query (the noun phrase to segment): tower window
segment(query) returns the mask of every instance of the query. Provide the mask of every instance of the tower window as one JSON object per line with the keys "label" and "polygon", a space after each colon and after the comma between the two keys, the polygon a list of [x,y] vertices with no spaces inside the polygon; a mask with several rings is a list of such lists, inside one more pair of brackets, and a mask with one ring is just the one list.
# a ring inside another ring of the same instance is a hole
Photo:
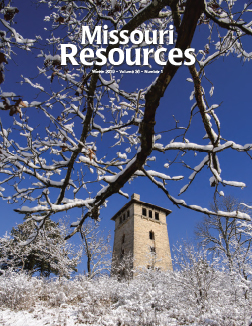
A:
{"label": "tower window", "polygon": [[155,253],[156,253],[156,248],[154,247],[150,247],[150,252]]}
{"label": "tower window", "polygon": [[127,213],[127,217],[131,216],[130,215],[130,211],[128,209]]}
{"label": "tower window", "polygon": [[144,216],[148,215],[147,214],[146,208],[142,208],[142,215]]}
{"label": "tower window", "polygon": [[152,218],[152,210],[149,210],[149,218]]}
{"label": "tower window", "polygon": [[155,219],[158,220],[159,220],[159,213],[157,212],[155,212]]}
{"label": "tower window", "polygon": [[123,215],[123,221],[125,221],[125,212]]}
{"label": "tower window", "polygon": [[120,216],[120,225],[122,222],[122,216]]}
{"label": "tower window", "polygon": [[123,234],[122,239],[122,244],[124,244],[125,240],[125,234]]}
{"label": "tower window", "polygon": [[154,232],[153,231],[149,231],[149,239],[154,240],[155,238]]}

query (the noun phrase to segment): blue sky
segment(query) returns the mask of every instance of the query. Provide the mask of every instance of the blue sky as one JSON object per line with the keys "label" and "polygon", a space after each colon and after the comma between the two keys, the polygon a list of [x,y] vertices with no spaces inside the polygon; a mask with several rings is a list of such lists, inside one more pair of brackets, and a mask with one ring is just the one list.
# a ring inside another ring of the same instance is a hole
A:
{"label": "blue sky", "polygon": [[[251,104],[251,86],[252,66],[250,62],[243,62],[235,56],[221,58],[206,69],[208,76],[215,86],[214,95],[211,99],[211,104],[222,103],[217,113],[221,123],[221,135],[228,140],[232,140],[241,145],[252,143],[251,130],[252,109]],[[152,203],[172,210],[172,214],[168,215],[168,230],[171,246],[184,237],[192,240],[195,224],[202,219],[202,214],[172,205],[161,190],[157,189],[148,179],[139,178],[124,186],[123,191],[129,194],[136,193],[140,194],[142,201]],[[172,115],[183,124],[188,119],[192,103],[189,98],[193,85],[185,80],[190,77],[188,68],[181,66],[162,99],[156,116],[157,122],[155,129],[157,133],[171,128],[173,124]],[[232,150],[228,150],[219,154],[223,180],[244,181],[247,186],[243,190],[232,187],[226,187],[222,189],[226,195],[232,195],[247,203],[251,202],[252,185],[251,166],[251,159],[244,153],[239,153]],[[6,81],[1,85],[2,91],[12,91],[16,89],[16,94],[22,94],[24,100],[30,102],[36,99],[33,90],[27,86],[20,86],[17,82],[21,80],[20,75],[22,74],[28,77],[35,77],[37,73],[36,68],[37,62],[34,54],[16,51],[15,63],[10,63],[6,68]],[[36,7],[30,0],[24,0],[19,8],[20,12],[16,16],[16,23],[15,27],[24,37],[33,38],[35,34],[45,36],[43,17],[49,12],[46,5]],[[185,194],[180,197],[190,204],[199,204],[204,207],[208,207],[213,197],[213,189],[209,185],[210,172],[205,170],[197,176],[195,181]],[[126,198],[116,194],[110,198],[106,208],[101,209],[101,228],[112,231],[113,236],[114,222],[109,219],[127,202]],[[8,205],[5,201],[1,201],[1,220],[0,235],[2,235],[16,223],[22,222],[22,216],[12,211],[18,205]],[[173,166],[171,172],[163,168],[165,154],[157,153],[157,165],[160,161],[160,169],[170,175],[178,175],[183,174],[181,163]],[[191,141],[197,138],[198,132],[203,138],[204,134],[203,125],[198,114],[188,136]],[[205,43],[206,27],[202,26],[200,32],[197,32],[191,46],[196,48],[196,52]],[[173,181],[168,183],[168,189],[175,196],[186,182],[190,172],[188,171],[184,180],[177,182]],[[132,79],[128,75],[125,79],[125,88],[138,87],[140,80],[136,78]],[[11,126],[12,120],[9,116],[7,111],[1,111],[0,116],[3,123]],[[73,221],[80,215],[80,211],[76,209],[66,213]],[[138,77],[147,84],[153,77],[153,75],[142,75]],[[37,119],[42,117],[31,107],[29,115]],[[192,154],[192,167],[200,163],[200,156],[195,158]],[[166,133],[162,134],[163,139],[169,141],[170,137]],[[56,219],[63,214],[58,214],[52,218]],[[251,42],[247,44],[252,52]],[[210,84],[206,90],[206,93],[210,89]],[[37,122],[43,124],[43,119]],[[167,157],[167,162],[171,158]]]}

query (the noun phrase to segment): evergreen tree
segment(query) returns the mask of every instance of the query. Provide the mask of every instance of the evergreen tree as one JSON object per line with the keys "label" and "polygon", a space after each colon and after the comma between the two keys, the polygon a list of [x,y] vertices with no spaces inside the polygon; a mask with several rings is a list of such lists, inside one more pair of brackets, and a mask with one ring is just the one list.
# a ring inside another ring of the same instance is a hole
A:
{"label": "evergreen tree", "polygon": [[76,250],[73,246],[64,239],[66,234],[66,227],[63,222],[56,223],[49,219],[46,219],[43,227],[39,230],[36,238],[32,242],[29,238],[33,237],[33,232],[37,232],[37,225],[35,221],[28,218],[26,218],[24,222],[12,228],[10,235],[6,234],[3,238],[0,239],[0,267],[3,269],[12,268],[15,270],[26,270],[32,274],[37,272],[42,276],[49,277],[51,273],[56,275],[69,277],[70,273],[77,270],[76,268],[81,254],[81,250]]}

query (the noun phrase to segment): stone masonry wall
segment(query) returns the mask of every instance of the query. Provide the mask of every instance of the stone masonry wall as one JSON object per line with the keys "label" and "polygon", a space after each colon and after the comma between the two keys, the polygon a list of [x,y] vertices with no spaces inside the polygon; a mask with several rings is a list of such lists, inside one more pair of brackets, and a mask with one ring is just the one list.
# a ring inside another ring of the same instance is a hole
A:
{"label": "stone masonry wall", "polygon": [[[152,218],[148,218],[148,212],[151,208],[147,208],[147,216],[142,216],[142,208],[147,206],[136,203],[134,206],[134,253],[133,251],[134,259],[134,267],[141,266],[152,266],[160,268],[163,270],[172,270],[172,265],[169,242],[167,229],[166,218],[166,214],[161,211],[155,210],[152,209]],[[149,239],[149,233],[150,231],[154,232],[154,240]],[[155,220],[155,212],[159,212],[159,220]],[[151,247],[155,248],[156,253],[151,253]]]}
{"label": "stone masonry wall", "polygon": [[[134,226],[133,209],[133,205],[131,205],[127,210],[126,212],[121,212],[123,213],[121,215],[116,218],[116,225],[114,238],[113,255],[113,259],[120,259],[122,248],[124,251],[124,255],[131,253],[132,255],[133,251],[133,247],[134,241],[133,242]],[[125,219],[126,220],[121,223],[120,222],[120,217],[124,215],[123,214],[124,213],[126,214]],[[130,216],[128,218],[127,215],[127,211],[129,211]],[[124,239],[124,243],[122,243],[123,235],[125,236]]]}

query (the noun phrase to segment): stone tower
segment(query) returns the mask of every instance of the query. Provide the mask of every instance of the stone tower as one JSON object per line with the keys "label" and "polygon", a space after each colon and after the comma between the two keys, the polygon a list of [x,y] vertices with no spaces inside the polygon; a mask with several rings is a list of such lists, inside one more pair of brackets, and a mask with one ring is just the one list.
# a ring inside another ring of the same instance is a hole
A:
{"label": "stone tower", "polygon": [[115,229],[113,251],[113,262],[114,266],[117,265],[129,254],[133,256],[133,268],[141,267],[154,268],[158,268],[162,270],[172,270],[172,264],[169,243],[166,220],[166,216],[172,212],[167,209],[148,203],[140,201],[140,195],[136,194],[133,194],[130,201],[121,208],[111,219],[115,221]]}

